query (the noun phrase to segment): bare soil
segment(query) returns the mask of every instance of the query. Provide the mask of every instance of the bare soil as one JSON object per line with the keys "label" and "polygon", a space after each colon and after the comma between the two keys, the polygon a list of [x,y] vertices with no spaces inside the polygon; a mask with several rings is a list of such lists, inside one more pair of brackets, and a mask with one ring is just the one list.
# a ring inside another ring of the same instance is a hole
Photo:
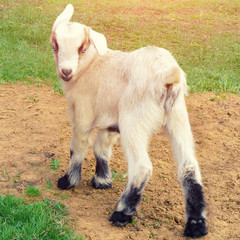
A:
{"label": "bare soil", "polygon": [[[95,159],[90,148],[83,165],[82,182],[75,189],[68,191],[59,191],[56,186],[57,179],[62,176],[67,168],[69,159],[69,144],[71,137],[71,129],[64,97],[55,93],[48,87],[44,86],[40,87],[16,84],[14,85],[0,85],[0,192],[27,197],[23,190],[29,185],[33,185],[41,189],[41,196],[37,198],[28,197],[31,201],[44,198],[57,199],[66,204],[71,213],[70,218],[76,230],[87,236],[88,239],[100,240],[145,239],[186,239],[182,237],[184,226],[184,202],[181,188],[177,180],[177,169],[172,157],[172,151],[168,139],[163,131],[159,129],[152,138],[149,147],[149,152],[154,168],[152,177],[147,185],[134,223],[122,228],[118,228],[111,225],[108,219],[126,183],[123,174],[127,172],[127,166],[119,143],[114,146],[112,159],[110,164],[115,172],[120,172],[111,189],[103,190],[96,190],[91,187],[91,181],[95,168]],[[240,239],[240,227],[239,223],[240,215],[240,96],[229,94],[204,93],[206,94],[190,94],[186,99],[188,110],[196,147],[196,153],[201,169],[207,205],[209,234],[202,239],[216,240],[221,239]],[[57,158],[61,161],[59,169],[53,171],[49,165],[52,158]],[[49,180],[53,185],[50,190],[46,190],[46,185]],[[49,153],[55,153],[53,157],[49,157]]]}

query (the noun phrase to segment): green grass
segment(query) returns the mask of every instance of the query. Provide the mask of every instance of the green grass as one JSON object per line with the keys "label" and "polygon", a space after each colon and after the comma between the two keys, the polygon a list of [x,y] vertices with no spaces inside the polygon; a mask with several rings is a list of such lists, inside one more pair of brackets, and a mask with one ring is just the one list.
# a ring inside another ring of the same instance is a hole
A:
{"label": "green grass", "polygon": [[4,196],[0,195],[0,239],[9,239],[30,240],[36,239],[61,240],[61,239],[68,240],[79,240],[84,239],[76,234],[69,227],[68,221],[66,217],[69,214],[66,209],[64,205],[59,202],[55,202],[48,200],[41,202],[28,203],[26,200],[9,195]]}
{"label": "green grass", "polygon": [[54,21],[46,10],[47,10],[46,6],[42,8],[39,4],[28,1],[18,1],[13,0],[9,1],[0,1],[1,14],[0,15],[0,83],[21,81],[25,83],[43,83],[51,84],[54,88],[59,89],[59,84],[57,79],[51,50],[49,44],[49,35],[51,31],[50,22]]}
{"label": "green grass", "polygon": [[52,189],[53,185],[52,181],[51,180],[47,178],[46,189],[48,190]]}
{"label": "green grass", "polygon": [[36,197],[40,195],[41,193],[39,189],[37,187],[33,186],[28,186],[26,190],[25,189],[25,194],[32,197]]}
{"label": "green grass", "polygon": [[[110,48],[129,51],[148,45],[155,45],[166,48],[171,51],[188,76],[188,82],[191,92],[202,92],[207,91],[240,93],[240,20],[239,16],[240,6],[240,0],[198,0],[194,1],[186,0],[175,1],[163,0],[159,1],[153,0],[145,1],[141,0],[119,1],[102,0],[104,1],[82,0],[80,4],[79,0],[71,0],[76,10],[72,21],[77,21],[92,27],[106,36]],[[56,89],[59,89],[59,81],[57,80],[52,51],[49,42],[52,25],[55,19],[69,1],[50,0],[46,1],[34,1],[0,0],[0,83],[20,81],[34,83],[44,82],[51,85]]]}
{"label": "green grass", "polygon": [[60,164],[60,163],[58,158],[54,159],[51,159],[50,161],[50,165],[52,170],[57,170],[59,168]]}
{"label": "green grass", "polygon": [[111,172],[112,176],[112,181],[118,181],[127,182],[127,178],[128,174],[124,173],[124,175],[123,173],[121,177],[120,172],[115,172],[113,168]]}

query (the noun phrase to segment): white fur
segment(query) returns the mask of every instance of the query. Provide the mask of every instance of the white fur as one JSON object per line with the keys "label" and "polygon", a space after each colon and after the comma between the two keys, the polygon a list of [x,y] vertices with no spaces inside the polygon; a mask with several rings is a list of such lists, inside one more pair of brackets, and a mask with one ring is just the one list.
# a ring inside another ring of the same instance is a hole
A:
{"label": "white fur", "polygon": [[[105,37],[82,24],[69,22],[72,8],[68,5],[64,11],[56,20],[53,27],[52,42],[56,41],[59,48],[56,57],[57,69],[60,74],[63,68],[72,69],[72,80],[63,82],[63,88],[72,117],[73,127],[73,135],[71,146],[77,156],[70,160],[70,169],[73,161],[82,162],[85,153],[90,144],[89,140],[93,128],[97,128],[103,131],[97,138],[94,148],[97,154],[108,161],[111,154],[111,145],[117,140],[105,132],[108,127],[114,125],[119,126],[122,146],[128,163],[128,184],[124,192],[130,191],[131,186],[138,188],[149,179],[152,173],[152,165],[147,152],[148,140],[157,127],[164,126],[170,137],[173,146],[175,159],[178,165],[178,173],[181,184],[185,175],[189,171],[193,172],[197,182],[201,184],[201,177],[197,161],[194,152],[194,145],[186,108],[184,98],[187,88],[185,75],[171,54],[165,49],[154,47],[141,48],[132,52],[121,52],[108,49]],[[78,50],[85,42],[87,47],[84,53],[79,54]],[[116,209],[124,209],[123,202],[119,201],[119,205]]]}
{"label": "white fur", "polygon": [[97,32],[91,29],[89,33],[90,39],[91,41],[94,45],[100,55],[104,55],[107,51],[107,43],[106,39],[104,35]]}

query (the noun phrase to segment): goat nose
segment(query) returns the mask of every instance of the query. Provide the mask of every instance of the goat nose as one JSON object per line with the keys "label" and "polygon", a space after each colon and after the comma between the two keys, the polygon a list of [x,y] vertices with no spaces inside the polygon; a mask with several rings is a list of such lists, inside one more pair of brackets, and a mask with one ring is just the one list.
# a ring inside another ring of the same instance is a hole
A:
{"label": "goat nose", "polygon": [[65,77],[69,77],[69,76],[72,72],[72,70],[70,69],[62,69],[62,72]]}

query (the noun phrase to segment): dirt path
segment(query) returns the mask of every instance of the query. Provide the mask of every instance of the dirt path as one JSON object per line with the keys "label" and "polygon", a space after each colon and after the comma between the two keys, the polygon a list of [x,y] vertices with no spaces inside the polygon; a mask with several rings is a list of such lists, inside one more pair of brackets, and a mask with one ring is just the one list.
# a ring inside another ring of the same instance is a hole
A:
{"label": "dirt path", "polygon": [[[95,161],[91,148],[83,164],[82,182],[76,189],[62,192],[57,189],[56,184],[58,177],[62,175],[67,168],[69,156],[69,143],[71,136],[71,130],[69,120],[66,113],[66,105],[64,97],[54,94],[49,87],[38,87],[15,84],[17,85],[0,85],[0,192],[23,195],[25,187],[30,184],[39,187],[42,192],[42,197],[53,199],[59,199],[66,204],[71,213],[71,219],[75,219],[75,227],[90,239],[98,240],[147,239],[184,239],[182,235],[184,227],[184,205],[181,188],[177,181],[176,172],[176,167],[172,158],[171,147],[162,129],[155,133],[150,143],[149,152],[154,167],[153,175],[144,192],[143,199],[138,209],[138,217],[135,217],[136,224],[130,224],[124,228],[112,227],[108,219],[126,183],[122,176],[126,171],[127,167],[119,144],[114,146],[111,166],[115,171],[120,173],[112,188],[107,190],[94,190],[90,184],[95,167]],[[240,215],[240,96],[232,95],[216,95],[212,93],[205,94],[193,94],[186,98],[192,128],[195,139],[197,155],[202,172],[207,204],[209,233],[204,239],[216,240],[221,239],[240,239],[240,227],[239,223]],[[53,172],[50,167],[50,160],[43,153],[55,153],[54,158],[60,158],[60,169]],[[53,183],[52,189],[46,191],[46,185],[49,180]]]}

